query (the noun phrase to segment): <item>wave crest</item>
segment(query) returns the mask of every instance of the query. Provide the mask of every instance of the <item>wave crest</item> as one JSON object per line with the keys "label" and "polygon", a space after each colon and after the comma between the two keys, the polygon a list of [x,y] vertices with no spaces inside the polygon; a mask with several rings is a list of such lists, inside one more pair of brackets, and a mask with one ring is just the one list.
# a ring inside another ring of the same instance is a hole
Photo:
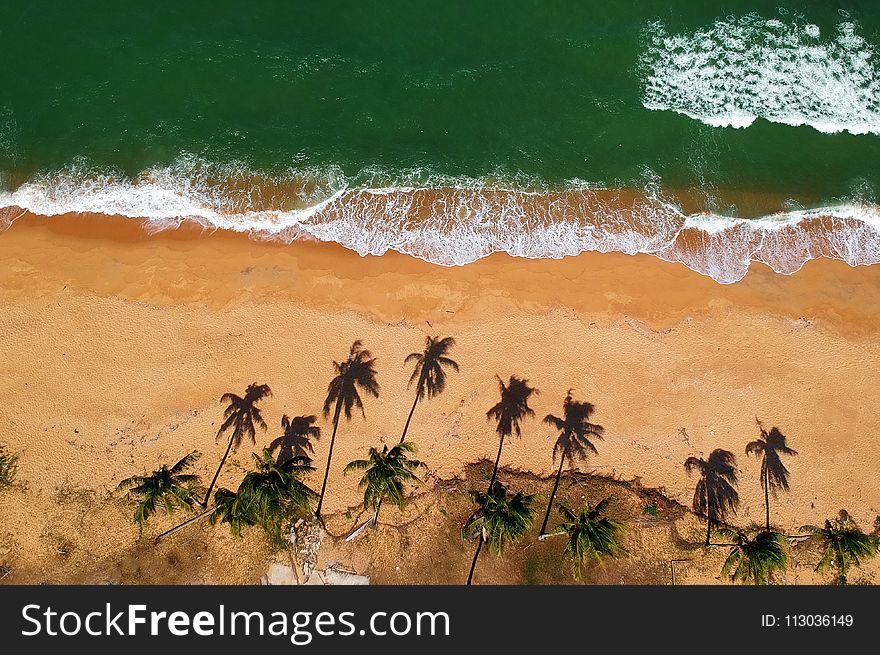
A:
{"label": "wave crest", "polygon": [[[0,218],[13,219],[22,211],[48,216],[71,213],[96,213],[145,219],[148,231],[176,228],[184,221],[194,221],[207,228],[247,232],[256,238],[289,241],[305,237],[336,242],[363,255],[380,255],[393,250],[444,266],[464,265],[498,251],[525,258],[559,258],[587,251],[653,254],[663,259],[681,263],[724,284],[742,280],[754,260],[764,263],[781,273],[793,273],[811,258],[830,257],[855,265],[880,263],[880,208],[864,203],[778,213],[761,219],[732,218],[705,213],[689,214],[659,190],[659,182],[652,178],[644,189],[602,189],[576,180],[562,188],[516,188],[493,180],[445,179],[443,186],[354,186],[337,171],[293,171],[281,176],[192,162],[144,172],[135,180],[72,169],[25,183],[12,191],[0,192]],[[374,171],[371,179],[382,178]]]}

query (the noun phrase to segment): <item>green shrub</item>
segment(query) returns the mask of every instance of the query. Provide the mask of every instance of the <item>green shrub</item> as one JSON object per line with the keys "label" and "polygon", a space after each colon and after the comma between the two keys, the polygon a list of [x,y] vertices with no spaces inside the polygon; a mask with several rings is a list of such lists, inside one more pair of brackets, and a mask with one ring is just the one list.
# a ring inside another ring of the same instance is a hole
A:
{"label": "green shrub", "polygon": [[17,456],[7,452],[6,448],[0,444],[0,487],[11,485],[16,474],[17,468]]}

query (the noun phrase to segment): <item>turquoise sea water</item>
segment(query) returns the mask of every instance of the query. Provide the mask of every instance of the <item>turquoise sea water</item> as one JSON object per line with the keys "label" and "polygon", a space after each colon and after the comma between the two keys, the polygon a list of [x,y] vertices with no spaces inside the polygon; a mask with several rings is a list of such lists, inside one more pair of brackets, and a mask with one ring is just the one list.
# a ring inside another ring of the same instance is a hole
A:
{"label": "turquoise sea water", "polygon": [[[444,264],[463,264],[496,249],[531,257],[555,257],[590,249],[656,252],[726,282],[741,278],[750,259],[760,259],[787,273],[814,255],[838,256],[856,264],[880,260],[880,225],[874,205],[880,192],[880,2],[765,2],[756,0],[636,2],[512,1],[258,2],[43,2],[33,0],[0,4],[0,33],[7,61],[0,69],[0,205],[49,213],[101,211],[171,222],[184,218],[289,238],[307,234],[375,254],[393,248]],[[701,230],[701,252],[675,246],[681,229]],[[826,236],[817,240],[797,226],[820,215]]]}

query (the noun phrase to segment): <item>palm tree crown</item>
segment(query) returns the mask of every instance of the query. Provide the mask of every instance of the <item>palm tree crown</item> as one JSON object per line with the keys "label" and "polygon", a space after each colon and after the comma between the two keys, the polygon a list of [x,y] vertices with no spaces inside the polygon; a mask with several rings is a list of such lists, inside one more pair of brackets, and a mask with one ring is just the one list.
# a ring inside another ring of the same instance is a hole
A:
{"label": "palm tree crown", "polygon": [[693,499],[693,508],[695,512],[707,518],[707,534],[706,545],[709,544],[712,524],[722,521],[730,514],[735,514],[739,503],[739,497],[736,488],[738,481],[735,457],[731,452],[720,449],[713,450],[708,459],[689,457],[683,465],[687,472],[697,471],[700,476]]}
{"label": "palm tree crown", "polygon": [[229,524],[234,534],[238,535],[242,525],[261,525],[274,543],[283,544],[282,529],[285,521],[311,515],[311,502],[319,496],[299,479],[314,469],[307,457],[294,457],[278,465],[269,448],[263,448],[261,455],[253,454],[256,470],[248,473],[241,482],[236,493],[223,489],[217,491],[218,510],[211,518],[212,522],[220,521]]}
{"label": "palm tree crown", "polygon": [[358,487],[364,490],[364,509],[372,508],[377,515],[382,502],[387,498],[401,510],[406,506],[405,483],[421,483],[414,471],[425,464],[415,459],[409,459],[408,454],[415,454],[415,445],[409,442],[403,442],[389,449],[385,444],[381,451],[371,446],[367,459],[355,460],[348,464],[344,470],[346,474],[353,471],[365,470]]}
{"label": "palm tree crown", "polygon": [[580,578],[585,560],[591,559],[601,564],[604,556],[618,557],[627,554],[626,549],[621,546],[620,541],[624,531],[624,524],[604,516],[612,497],[606,497],[594,507],[587,505],[577,514],[565,505],[560,505],[560,511],[565,521],[559,525],[558,531],[568,534],[568,540],[565,551],[572,561],[574,577]]}
{"label": "palm tree crown", "polygon": [[304,416],[297,416],[291,419],[285,414],[281,420],[281,426],[283,430],[283,434],[271,442],[269,448],[273,451],[278,448],[277,463],[281,464],[294,457],[309,457],[315,452],[311,439],[319,439],[321,432],[320,427],[314,425],[318,418],[314,415]]}
{"label": "palm tree crown", "polygon": [[362,343],[359,339],[352,344],[349,355],[346,361],[341,363],[334,361],[333,364],[336,374],[329,384],[323,410],[325,417],[330,414],[331,408],[335,403],[343,411],[347,420],[352,418],[352,409],[359,408],[365,417],[365,414],[362,400],[358,388],[374,397],[378,397],[380,389],[376,379],[375,359],[370,351],[362,348]]}
{"label": "palm tree crown", "polygon": [[471,535],[478,534],[478,544],[471,565],[466,585],[471,585],[478,559],[484,543],[488,543],[491,551],[499,555],[507,544],[518,539],[525,534],[532,521],[534,513],[532,506],[534,495],[527,495],[520,491],[510,498],[505,486],[493,478],[486,493],[474,492],[471,496],[478,506],[477,511],[470,517],[465,526],[465,532]]}
{"label": "palm tree crown", "polygon": [[446,383],[446,367],[459,372],[458,363],[447,356],[449,351],[455,344],[455,339],[451,337],[427,336],[424,351],[411,353],[405,358],[404,363],[415,362],[415,366],[408,383],[410,387],[416,382],[416,399],[420,400],[426,397],[430,399],[444,391]]}
{"label": "palm tree crown", "polygon": [[722,575],[727,576],[734,582],[745,582],[750,581],[757,585],[766,584],[774,572],[786,570],[788,564],[787,543],[784,535],[774,531],[762,530],[752,539],[745,532],[722,527],[717,533],[731,539],[735,542],[722,568]]}
{"label": "palm tree crown", "polygon": [[534,516],[532,505],[535,496],[519,491],[511,497],[506,488],[500,481],[495,481],[487,493],[473,492],[472,497],[478,508],[466,525],[467,532],[471,535],[479,534],[486,543],[493,554],[501,554],[507,545],[523,536],[528,529]]}
{"label": "palm tree crown", "polygon": [[835,568],[837,572],[835,581],[839,584],[846,584],[848,572],[853,565],[858,566],[865,560],[876,555],[880,546],[878,535],[866,535],[844,509],[839,511],[838,518],[826,520],[823,527],[810,525],[802,526],[801,529],[810,533],[813,539],[820,542],[822,554],[816,570],[822,572],[830,568]]}
{"label": "palm tree crown", "polygon": [[191,507],[194,501],[197,484],[199,480],[199,476],[182,473],[200,457],[200,452],[193,451],[169,468],[165,465],[148,476],[132,476],[119,483],[117,490],[126,491],[128,495],[137,498],[138,502],[134,516],[134,521],[139,527],[153,514],[157,511],[157,506],[161,506],[169,515],[179,508]]}

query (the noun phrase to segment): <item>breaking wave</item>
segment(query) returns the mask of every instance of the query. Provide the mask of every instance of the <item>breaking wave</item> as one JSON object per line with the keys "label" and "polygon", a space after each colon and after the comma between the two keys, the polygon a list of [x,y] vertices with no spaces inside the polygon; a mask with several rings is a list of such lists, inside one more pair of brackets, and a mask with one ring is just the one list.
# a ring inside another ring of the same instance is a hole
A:
{"label": "breaking wave", "polygon": [[748,15],[719,20],[706,29],[688,34],[670,34],[662,22],[652,23],[647,30],[647,46],[640,60],[644,76],[642,102],[647,109],[675,111],[713,126],[748,127],[757,118],[792,126],[809,125],[820,131],[830,133],[845,131],[854,134],[880,134],[880,78],[875,48],[861,36],[855,22],[841,22],[832,34],[822,34],[819,26],[802,21],[784,21]]}
{"label": "breaking wave", "polygon": [[392,178],[377,171],[366,171],[351,179],[336,170],[291,171],[280,176],[227,167],[219,168],[194,160],[182,160],[173,166],[147,171],[134,180],[112,175],[99,175],[75,168],[34,179],[0,194],[0,220],[11,222],[26,212],[49,216],[72,213],[93,213],[145,219],[146,230],[160,231],[191,220],[207,228],[247,232],[254,238],[289,242],[302,238],[336,242],[362,255],[380,255],[391,249],[444,266],[465,265],[497,251],[524,258],[560,258],[588,251],[650,254],[685,265],[724,284],[742,280],[753,261],[763,262],[779,273],[794,273],[809,259],[828,256],[855,265],[880,263],[880,211],[876,205],[856,202],[836,206],[775,213],[756,220],[684,211],[651,175],[643,188],[605,188],[575,180],[555,189],[532,179],[499,176],[494,179],[444,178],[416,171]]}

